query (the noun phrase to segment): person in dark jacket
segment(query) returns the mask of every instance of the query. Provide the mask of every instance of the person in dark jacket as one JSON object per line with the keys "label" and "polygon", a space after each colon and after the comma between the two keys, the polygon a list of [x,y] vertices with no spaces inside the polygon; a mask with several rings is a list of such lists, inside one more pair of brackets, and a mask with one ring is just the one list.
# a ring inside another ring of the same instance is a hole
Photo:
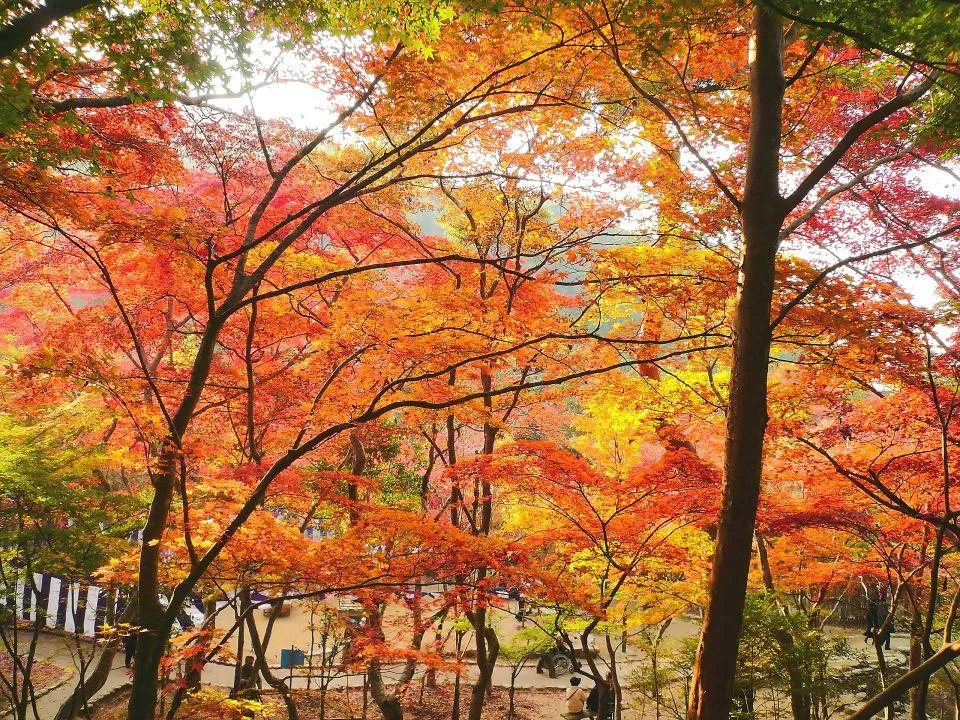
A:
{"label": "person in dark jacket", "polygon": [[878,583],[872,583],[867,592],[867,608],[866,627],[864,633],[865,639],[872,637],[874,633],[880,629],[884,619],[882,610],[885,603]]}
{"label": "person in dark jacket", "polygon": [[249,655],[245,657],[243,666],[241,667],[239,680],[237,689],[241,694],[243,691],[256,690],[257,686],[257,671],[255,665],[255,660],[254,656]]}
{"label": "person in dark jacket", "polygon": [[867,624],[864,632],[865,642],[874,637],[887,650],[891,650],[891,635],[894,631],[893,616],[888,624],[887,619],[892,610],[889,606],[886,589],[877,581],[867,590]]}
{"label": "person in dark jacket", "polygon": [[[612,679],[612,673],[608,672],[605,679],[596,683],[588,695],[586,702],[586,709],[591,716],[596,717],[600,720],[608,720],[612,715],[613,696]],[[603,706],[601,710],[601,685],[604,685],[604,691]]]}
{"label": "person in dark jacket", "polygon": [[879,634],[877,638],[879,643],[883,644],[885,650],[891,650],[891,635],[894,630],[893,618],[891,617],[885,628],[882,624],[877,631]]}
{"label": "person in dark jacket", "polygon": [[134,662],[137,645],[137,634],[135,630],[131,629],[123,636],[124,656],[124,661],[125,667],[130,668]]}

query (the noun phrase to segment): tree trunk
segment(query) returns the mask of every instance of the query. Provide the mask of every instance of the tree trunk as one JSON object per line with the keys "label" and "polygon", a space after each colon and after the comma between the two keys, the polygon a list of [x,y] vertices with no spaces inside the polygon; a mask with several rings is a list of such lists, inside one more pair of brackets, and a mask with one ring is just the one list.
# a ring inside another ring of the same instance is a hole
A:
{"label": "tree trunk", "polygon": [[368,675],[371,695],[382,715],[385,720],[403,720],[403,714],[401,702],[397,696],[388,692],[382,678],[379,661],[371,659],[368,669]]}
{"label": "tree trunk", "polygon": [[[446,434],[447,466],[451,470],[457,463],[456,444],[456,434],[455,417],[452,411],[447,414],[446,421]],[[462,498],[458,480],[454,477],[452,481],[450,506],[449,510],[451,526],[458,528],[460,524],[460,505]],[[452,387],[456,385],[456,369],[452,369],[449,375],[448,384]]]}
{"label": "tree trunk", "polygon": [[109,642],[104,648],[93,672],[88,676],[78,683],[70,697],[63,702],[55,716],[54,720],[71,720],[78,717],[90,698],[103,687],[110,673],[117,650],[114,642]]}
{"label": "tree trunk", "polygon": [[929,677],[955,659],[960,656],[960,642],[942,646],[929,660],[924,661],[919,667],[909,671],[883,689],[883,691],[866,702],[855,712],[849,716],[848,720],[867,720],[885,708],[889,709],[893,702],[922,680]]}
{"label": "tree trunk", "polygon": [[[382,715],[385,720],[402,720],[403,716],[401,701],[396,695],[388,691],[382,677],[380,661],[376,659],[370,659],[367,674],[371,695]],[[373,632],[379,633],[381,642],[384,641],[378,612],[374,611],[369,614]],[[373,625],[374,621],[378,624]]]}
{"label": "tree trunk", "polygon": [[[461,681],[461,675],[458,669],[454,677],[454,681],[453,696],[451,712],[451,720],[460,720]],[[463,646],[464,632],[460,630],[455,629],[456,657],[458,663],[462,661],[463,657]]]}
{"label": "tree trunk", "polygon": [[[883,651],[882,643],[879,638],[881,634],[875,632],[873,641],[878,665],[878,677],[880,684],[882,690],[886,690],[888,686],[888,672],[885,658]],[[893,720],[893,710],[892,705],[885,706],[885,720]]]}
{"label": "tree trunk", "polygon": [[232,688],[235,690],[239,689],[242,667],[244,659],[245,629],[245,622],[242,617],[239,607],[235,606],[235,616],[238,623],[237,634],[237,656],[234,665],[234,676]]}
{"label": "tree trunk", "polygon": [[468,720],[481,720],[483,709],[488,691],[491,687],[493,672],[499,652],[499,641],[495,632],[492,628],[486,626],[486,611],[481,608],[469,614],[475,632],[477,657],[478,677],[471,691]]}
{"label": "tree trunk", "polygon": [[738,649],[761,478],[764,433],[767,421],[767,377],[770,343],[770,316],[774,279],[774,265],[779,233],[784,215],[784,202],[779,192],[779,160],[783,97],[785,86],[783,71],[783,34],[780,19],[758,7],[754,11],[753,27],[754,53],[750,71],[751,111],[746,174],[741,212],[743,250],[733,330],[733,354],[725,456],[725,475],[709,593],[694,672],[688,720],[727,720]]}
{"label": "tree trunk", "polygon": [[[915,603],[911,614],[910,637],[909,670],[914,670],[921,665],[925,658],[923,648],[923,622]],[[910,720],[926,720],[926,705],[929,683],[929,677],[922,679],[910,692]]]}
{"label": "tree trunk", "polygon": [[[371,694],[385,720],[402,720],[402,707],[401,698],[404,690],[413,679],[417,664],[415,659],[409,658],[405,663],[396,684],[397,691],[392,693],[388,691],[386,685],[383,681],[381,667],[379,660],[373,658],[368,665],[368,677],[370,684]],[[381,642],[385,642],[385,637],[382,627],[382,614],[377,608],[368,612],[369,631]],[[411,641],[411,650],[420,651],[426,628],[422,624],[419,617],[419,611],[414,612],[414,631]]]}
{"label": "tree trunk", "polygon": [[[787,668],[790,692],[791,708],[794,720],[811,720],[812,702],[811,688],[813,681],[810,668],[799,667],[793,662],[787,662]],[[773,577],[766,548],[766,540],[760,532],[755,532],[756,547],[763,583],[766,590],[774,599],[784,616],[789,616],[789,610],[780,600],[776,593]],[[773,635],[784,656],[790,657],[794,649],[794,638],[788,631],[774,630]]]}
{"label": "tree trunk", "polygon": [[[366,456],[364,447],[356,429],[353,429],[349,435],[351,451],[351,475],[360,478],[365,470],[366,462]],[[351,525],[355,525],[359,517],[359,512],[357,506],[358,498],[358,483],[351,481],[348,485],[348,496],[350,503],[348,510],[349,514],[349,520]]]}
{"label": "tree trunk", "polygon": [[[169,433],[164,440],[156,470],[150,477],[154,492],[144,530],[140,555],[138,589],[138,619],[141,629],[137,642],[136,660],[128,706],[128,719],[133,720],[153,720],[156,714],[159,688],[159,670],[166,644],[173,626],[177,608],[172,606],[166,613],[160,603],[159,570],[162,538],[170,511],[173,494],[179,479],[180,443],[191,421],[208,378],[219,335],[226,320],[224,316],[211,316],[202,336],[182,399],[168,425]],[[171,599],[171,605],[181,604],[195,583],[196,579],[188,586],[178,587]],[[241,288],[235,285],[230,296],[238,294]]]}
{"label": "tree trunk", "polygon": [[453,697],[451,711],[451,720],[460,720],[460,706],[461,684],[461,680],[459,672],[457,672],[454,679]]}
{"label": "tree trunk", "polygon": [[[597,680],[598,692],[598,717],[602,720],[615,720],[621,717],[622,693],[620,686],[616,653],[616,649],[609,635],[605,637],[608,654],[608,663],[610,678],[610,682]],[[610,712],[605,712],[608,707]]]}
{"label": "tree trunk", "polygon": [[[472,689],[468,714],[468,720],[481,720],[483,708],[486,698],[492,689],[492,676],[499,653],[499,640],[493,628],[487,626],[487,616],[485,607],[480,607],[466,614],[474,629],[476,646],[476,662],[478,670],[478,678]],[[492,488],[485,476],[479,487],[475,487],[474,508],[474,522],[477,535],[486,537],[490,534],[492,518]],[[484,393],[483,403],[488,416],[483,425],[483,443],[482,454],[489,455],[493,453],[498,432],[498,428],[490,420],[489,416],[492,411],[492,375],[489,367],[482,367],[481,372],[481,382]],[[481,584],[487,575],[488,569],[482,566],[477,573],[477,584]]]}
{"label": "tree trunk", "polygon": [[[923,623],[921,641],[921,652],[922,660],[928,660],[933,654],[931,640],[939,597],[940,569],[944,552],[944,537],[946,529],[946,518],[951,514],[950,489],[951,484],[949,422],[952,413],[945,415],[939,403],[937,388],[930,365],[930,357],[928,353],[928,374],[931,392],[936,403],[937,415],[940,422],[940,436],[941,446],[940,450],[941,470],[943,479],[944,521],[937,529],[930,565],[930,577],[926,617]],[[919,717],[926,718],[926,707],[929,690],[930,678],[925,678],[918,686],[914,703],[918,707]],[[950,623],[951,612],[949,609],[946,623]],[[913,659],[911,654],[911,668]]]}
{"label": "tree trunk", "polygon": [[[910,633],[909,669],[914,670],[933,654],[926,652],[930,636],[926,629],[929,623],[931,633],[933,617],[928,618],[926,623],[920,610],[923,599],[923,582],[924,572],[922,568],[914,577],[915,587],[912,582],[906,582],[905,587],[910,599],[911,616]],[[929,685],[929,678],[923,678],[910,692],[910,707],[909,711],[911,720],[926,720],[926,708]],[[942,551],[943,525],[937,531],[931,563],[930,591],[927,599],[934,615],[936,607],[939,557]],[[924,564],[928,558],[929,538],[930,526],[924,525],[923,538],[919,551],[919,561]]]}
{"label": "tree trunk", "polygon": [[170,629],[160,602],[159,569],[162,537],[165,529],[178,476],[178,452],[174,439],[167,438],[162,449],[157,470],[151,477],[154,493],[143,534],[139,565],[138,616],[140,630],[138,634],[134,669],[128,711],[128,718],[151,720],[155,715],[159,690],[159,668]]}
{"label": "tree trunk", "polygon": [[249,590],[243,589],[240,596],[241,610],[246,612],[246,622],[251,648],[255,653],[257,671],[280,696],[284,702],[289,720],[299,720],[299,714],[291,693],[291,688],[282,680],[274,675],[270,669],[265,655],[265,651],[274,622],[279,615],[279,606],[272,614],[262,642],[253,612],[247,612],[251,605]]}
{"label": "tree trunk", "polygon": [[[435,652],[439,657],[443,652],[443,644],[442,627],[447,611],[442,614],[434,631],[433,645]],[[425,671],[424,680],[425,687],[432,689],[436,689],[437,685],[437,675],[435,667],[430,667]]]}
{"label": "tree trunk", "polygon": [[791,707],[794,720],[811,720],[811,706],[812,708],[811,696],[808,683],[812,678],[806,678],[794,668],[790,669],[789,676],[791,703]]}

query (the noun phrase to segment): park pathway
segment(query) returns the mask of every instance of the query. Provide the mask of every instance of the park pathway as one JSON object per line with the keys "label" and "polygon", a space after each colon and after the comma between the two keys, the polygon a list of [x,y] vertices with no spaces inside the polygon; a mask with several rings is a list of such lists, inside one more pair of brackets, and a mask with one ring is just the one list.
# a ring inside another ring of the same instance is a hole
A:
{"label": "park pathway", "polygon": [[[74,668],[74,659],[68,644],[62,636],[45,634],[39,639],[37,657],[66,668]],[[77,674],[75,670],[66,682],[43,695],[36,701],[41,720],[51,720],[76,687]],[[517,688],[555,688],[559,690],[569,683],[567,675],[552,679],[545,673],[538,675],[532,666],[522,669],[516,681]],[[90,698],[91,704],[130,682],[130,671],[124,666],[122,653],[118,653],[104,687]],[[222,687],[231,687],[233,682],[234,666],[211,662],[205,669],[202,678],[204,683]],[[510,683],[510,668],[505,665],[498,665],[494,672],[494,685],[505,687]],[[362,686],[362,677],[357,674],[348,677],[335,679],[331,684],[332,688],[357,687]],[[385,679],[389,681],[392,672],[400,672],[401,665],[384,667]],[[294,677],[293,688],[306,688],[306,677]],[[278,677],[287,678],[285,670],[274,669]],[[467,683],[473,676],[473,668],[467,675]],[[445,673],[440,673],[442,681]],[[316,678],[312,684],[316,687]]]}
{"label": "park pathway", "polygon": [[[74,670],[68,681],[41,696],[37,702],[41,720],[50,720],[74,689],[77,678],[74,659],[66,638],[52,634],[45,634],[40,637],[37,657]],[[562,689],[569,684],[569,675],[551,679],[547,674],[537,674],[532,664],[520,671],[516,681],[517,688]],[[124,667],[122,653],[118,653],[105,686],[90,699],[92,703],[130,682],[130,671]],[[202,678],[204,683],[222,687],[232,687],[234,669],[232,664],[209,663],[205,669]],[[510,684],[510,667],[499,663],[494,672],[493,681],[495,686],[506,687]],[[332,688],[357,687],[362,686],[362,677],[357,674],[348,677],[335,679],[331,684]],[[622,657],[621,675],[626,677],[640,658],[633,652]],[[906,649],[908,641],[905,635],[895,634],[893,638],[893,652]],[[853,647],[862,647],[862,636],[849,631],[842,631],[848,636]],[[401,666],[385,666],[385,680],[390,681],[392,672],[400,672]],[[292,687],[297,688],[306,688],[306,677],[294,677]],[[468,684],[475,675],[475,668],[470,667],[465,680]],[[275,674],[283,679],[287,677],[285,670],[276,669]],[[441,680],[453,678],[451,673],[440,673]],[[317,684],[314,678],[313,687]]]}

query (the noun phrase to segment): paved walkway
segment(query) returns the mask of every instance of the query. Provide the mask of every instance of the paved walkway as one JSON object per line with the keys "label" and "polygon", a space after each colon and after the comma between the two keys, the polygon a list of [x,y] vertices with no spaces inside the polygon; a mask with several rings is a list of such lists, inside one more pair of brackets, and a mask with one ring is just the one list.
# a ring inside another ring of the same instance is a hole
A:
{"label": "paved walkway", "polygon": [[[39,640],[37,657],[67,668],[76,668],[75,651],[71,647],[72,639],[45,633]],[[44,695],[37,701],[41,720],[53,718],[61,705],[70,696],[75,686],[77,677],[75,672],[68,682]],[[551,679],[547,674],[537,674],[533,663],[519,672],[516,682],[517,688],[565,688],[569,683],[569,675]],[[124,667],[122,652],[115,657],[113,668],[103,688],[94,695],[91,701],[98,699],[128,683],[130,679],[130,671]],[[203,674],[203,683],[224,687],[233,686],[234,665],[212,663],[207,665]],[[493,676],[494,686],[509,687],[511,670],[508,665],[498,663]],[[362,685],[362,678],[359,674],[332,680],[331,688],[358,687]],[[621,655],[621,672],[625,677],[639,658],[635,653]],[[908,640],[904,635],[893,635],[893,651],[907,648]],[[390,682],[393,676],[401,670],[400,664],[384,667],[385,681]],[[308,682],[304,676],[295,676],[291,685],[295,688],[305,688]],[[862,647],[862,635],[848,634],[853,647]],[[467,660],[468,668],[465,679],[469,683],[476,673],[475,668]],[[274,674],[284,679],[288,678],[287,671],[276,669]],[[453,674],[449,672],[440,672],[440,679],[452,680]],[[315,678],[311,686],[316,687]]]}
{"label": "paved walkway", "polygon": [[[516,688],[552,688],[561,689],[569,685],[569,674],[550,679],[547,673],[536,674],[535,663],[521,670],[516,681]],[[228,687],[232,685],[234,669],[233,665],[224,665],[212,663],[206,666],[203,676],[203,681],[208,684]],[[496,687],[509,687],[511,670],[510,666],[498,664],[493,672],[493,682]],[[357,687],[362,686],[362,675],[354,674],[347,677],[333,679],[331,683],[332,688]],[[403,665],[396,664],[385,666],[383,671],[384,679],[388,684],[394,681],[394,676],[399,675]],[[294,675],[292,684],[292,688],[307,688],[307,677]],[[476,668],[471,664],[465,674],[465,680],[468,684],[476,675]],[[289,679],[288,670],[275,669],[274,673],[278,677],[285,680]],[[438,672],[439,680],[448,679],[452,681],[454,674],[450,672]],[[414,678],[422,677],[422,670],[418,670]],[[317,681],[315,676],[311,687],[316,687]]]}
{"label": "paved walkway", "polygon": [[[41,720],[51,720],[66,700],[72,695],[77,683],[78,675],[74,674],[67,683],[42,696],[37,703]],[[123,665],[122,654],[116,661],[102,689],[96,693],[90,700],[90,703],[129,683],[130,679],[128,670]]]}
{"label": "paved walkway", "polygon": [[[49,633],[42,633],[38,639],[36,657],[40,659],[70,670],[71,674],[67,681],[42,694],[36,702],[41,720],[49,720],[53,718],[60,707],[71,695],[76,686],[78,677],[76,647],[72,637]],[[129,670],[123,666],[123,657],[122,653],[115,657],[114,664],[103,688],[91,700],[102,696],[129,682]],[[89,652],[90,648],[89,642],[83,641],[85,652]],[[25,634],[20,642],[28,642],[29,638]]]}
{"label": "paved walkway", "polygon": [[[60,707],[70,696],[76,686],[77,678],[75,652],[71,647],[72,640],[61,636],[44,633],[38,641],[37,657],[66,668],[74,668],[73,675],[62,685],[42,695],[36,703],[42,720],[53,718]],[[552,679],[545,673],[538,675],[533,666],[521,670],[516,682],[517,688],[563,688],[569,683],[568,675]],[[130,682],[130,671],[124,667],[122,653],[117,653],[112,668],[104,687],[90,698],[91,703]],[[233,665],[211,663],[204,669],[203,683],[224,687],[232,687],[234,672]],[[510,680],[510,667],[499,664],[494,672],[494,685],[508,687]],[[335,688],[362,686],[362,677],[357,675],[333,679],[331,686]],[[400,672],[401,665],[384,667],[385,680],[391,681],[391,676]],[[298,676],[293,678],[292,687],[297,688],[306,688],[307,677]],[[288,679],[287,671],[276,668],[275,672],[280,678]],[[440,678],[452,680],[453,674],[440,672]],[[470,667],[466,678],[475,677],[475,668]],[[316,688],[316,678],[311,685]]]}

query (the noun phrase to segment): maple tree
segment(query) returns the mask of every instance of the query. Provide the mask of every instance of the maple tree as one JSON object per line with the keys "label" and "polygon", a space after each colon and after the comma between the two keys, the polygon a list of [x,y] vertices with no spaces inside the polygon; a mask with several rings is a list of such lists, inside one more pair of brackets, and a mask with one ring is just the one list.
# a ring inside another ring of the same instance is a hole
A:
{"label": "maple tree", "polygon": [[[265,661],[276,612],[262,634],[251,618],[260,592],[278,602],[355,591],[368,621],[356,648],[384,717],[397,718],[416,665],[443,666],[422,644],[430,628],[457,614],[471,623],[479,677],[471,692],[469,719],[479,720],[502,643],[490,621],[497,583],[507,582],[586,619],[580,643],[606,624],[658,625],[691,605],[705,608],[689,717],[727,718],[747,587],[763,588],[790,622],[769,624],[786,657],[806,639],[796,630],[862,574],[890,575],[912,615],[913,716],[925,713],[928,669],[949,661],[954,601],[941,652],[931,641],[956,528],[950,505],[956,423],[955,348],[935,330],[956,318],[912,308],[895,275],[921,272],[956,306],[958,205],[916,181],[921,171],[949,172],[955,105],[954,23],[941,23],[935,4],[917,3],[872,26],[866,11],[847,2],[703,3],[397,3],[359,3],[13,4],[0,15],[0,70],[4,78],[0,178],[4,356],[13,379],[4,397],[12,416],[26,419],[66,397],[86,414],[85,446],[102,437],[104,471],[80,490],[125,493],[148,506],[141,547],[115,550],[100,570],[103,580],[136,587],[138,642],[129,717],[154,717],[161,692],[173,691],[172,717],[234,632],[252,645],[260,672],[296,719],[296,701]],[[315,87],[330,107],[326,125],[295,124],[258,115],[260,79]],[[227,598],[234,626],[220,637],[206,625],[165,650],[177,614],[192,594]],[[794,717],[809,720],[814,679],[787,665]],[[715,543],[711,584],[695,569],[678,581],[662,570],[672,560],[697,565]],[[386,609],[401,606],[410,617],[402,644],[387,639]],[[819,542],[849,563],[797,564],[798,556]],[[543,528],[532,551],[520,551],[514,533],[525,521]],[[403,661],[402,680],[390,691],[379,672],[386,661]],[[448,588],[434,605],[419,590],[428,575]],[[263,59],[256,44],[291,51],[297,62]],[[678,582],[689,605],[665,600],[663,582]],[[250,109],[216,104],[217,95],[243,95]],[[161,678],[180,665],[185,677],[167,686]],[[879,558],[866,559],[856,542],[870,542]],[[879,418],[908,418],[893,430]],[[722,498],[712,496],[723,465]]]}
{"label": "maple tree", "polygon": [[[900,381],[890,389],[865,398],[831,422],[800,438],[801,447],[829,466],[836,475],[859,489],[875,516],[883,517],[884,532],[877,536],[887,536],[887,571],[894,573],[897,599],[902,595],[909,610],[911,643],[910,668],[914,670],[934,656],[937,648],[932,636],[935,623],[944,622],[941,645],[949,660],[954,612],[942,604],[941,593],[948,589],[940,582],[950,563],[950,547],[955,545],[949,494],[956,462],[951,458],[955,403],[952,351],[934,361],[928,350],[930,326],[918,328],[911,344],[906,338],[890,375]],[[915,718],[924,715],[929,681],[922,676],[911,694],[911,713]]]}
{"label": "maple tree", "polygon": [[[102,448],[77,441],[90,432],[77,409],[58,408],[57,412],[37,418],[30,424],[18,422],[5,415],[0,420],[0,445],[3,451],[0,490],[0,533],[3,549],[0,559],[0,589],[7,601],[2,608],[3,625],[0,629],[0,643],[9,661],[0,673],[0,686],[10,714],[19,720],[31,719],[41,688],[36,685],[36,667],[43,665],[38,647],[41,633],[49,623],[47,597],[40,585],[41,572],[81,580],[87,578],[126,545],[126,537],[131,527],[129,512],[139,509],[139,504],[101,483],[87,483],[87,476],[98,471],[104,460]],[[62,611],[83,618],[86,593],[73,599]],[[91,663],[98,648],[87,650],[77,647],[82,671]],[[20,599],[19,587],[30,602],[12,603],[10,598]],[[82,633],[82,622],[74,624],[74,634]]]}
{"label": "maple tree", "polygon": [[[717,485],[716,471],[684,447],[661,447],[662,457],[645,468],[636,467],[619,476],[601,475],[573,455],[549,444],[525,442],[504,450],[493,459],[494,467],[506,462],[513,466],[497,471],[513,479],[504,500],[517,516],[504,530],[512,534],[519,533],[559,587],[539,601],[571,604],[586,613],[586,619],[574,633],[564,628],[559,607],[552,632],[563,634],[572,665],[577,668],[576,652],[582,651],[592,677],[602,688],[603,675],[588,645],[595,633],[607,636],[607,661],[617,689],[615,649],[610,641],[611,628],[633,624],[655,624],[670,616],[669,593],[682,594],[681,586],[696,572],[697,538],[687,527],[709,516],[711,489]],[[676,578],[676,567],[689,567],[684,577]],[[607,697],[601,692],[599,703],[606,703]],[[674,614],[686,608],[674,605]],[[569,638],[577,634],[576,645]]]}
{"label": "maple tree", "polygon": [[[609,340],[595,334],[533,324],[535,333],[494,349],[449,345],[438,356],[423,352],[443,334],[463,332],[460,326],[423,332],[424,317],[435,316],[431,307],[401,319],[410,329],[392,328],[378,320],[378,297],[429,286],[429,276],[448,278],[450,263],[467,264],[463,273],[482,272],[487,259],[412,243],[397,228],[400,211],[384,211],[385,204],[412,202],[394,190],[408,180],[410,160],[456,138],[456,132],[516,111],[517,93],[530,92],[532,110],[542,99],[534,90],[511,89],[504,105],[480,112],[487,95],[496,105],[504,80],[482,63],[471,80],[465,72],[450,80],[461,97],[436,109],[428,98],[424,124],[398,145],[395,129],[367,110],[377,86],[394,82],[390,75],[374,74],[346,103],[338,121],[305,141],[252,118],[231,120],[219,111],[187,113],[151,108],[141,111],[155,119],[155,146],[144,149],[144,138],[122,140],[134,125],[118,128],[116,142],[130,145],[129,153],[117,153],[112,175],[60,183],[52,197],[21,199],[14,209],[43,240],[37,244],[45,275],[60,264],[61,289],[42,279],[33,290],[57,297],[60,309],[39,332],[27,331],[42,346],[56,335],[61,351],[28,362],[36,375],[79,377],[104,389],[103,400],[131,422],[125,427],[148,459],[153,496],[139,559],[138,594],[140,633],[131,714],[150,713],[155,702],[161,649],[180,605],[264,498],[273,479],[332,436],[406,406],[440,408],[475,399],[507,395],[577,376],[561,368],[558,376],[538,367],[537,378],[433,401],[422,401],[413,391],[419,382],[434,387],[453,370],[529,348],[545,364],[543,347],[552,342]],[[260,466],[269,448],[286,446],[264,470],[235,515],[212,544],[201,543],[190,523],[187,455],[217,448],[184,445],[188,427],[238,426],[232,408],[239,403],[246,418],[241,458]],[[175,492],[180,495],[183,540],[191,568],[176,584],[167,610],[160,605],[160,559]],[[319,331],[331,322],[351,334],[362,303],[369,321],[386,333],[359,332],[344,344],[295,343],[296,330],[276,326],[274,341],[259,328],[270,327],[271,313],[286,324],[291,303],[296,321]],[[292,368],[298,397],[314,397],[297,420],[286,417],[275,439],[270,433],[271,400],[283,398],[269,379],[288,382]],[[347,57],[380,73],[398,72],[401,80],[425,61],[419,56],[367,48]],[[364,131],[389,142],[371,156],[327,139],[332,129],[346,122],[364,124],[373,117],[379,124]],[[555,249],[540,242],[515,259],[511,272],[516,275],[543,270]],[[113,185],[135,170],[142,186],[118,193]],[[380,272],[381,286],[350,284],[350,277]],[[625,334],[620,342],[655,351],[657,343]],[[185,169],[165,141],[183,149],[197,170]],[[78,357],[60,343],[68,336],[80,337]],[[345,181],[329,181],[339,162],[350,168]],[[78,310],[62,298],[85,296],[91,300]],[[322,143],[331,169],[317,172]],[[79,206],[69,201],[92,193],[96,204]],[[369,211],[362,198],[375,194],[381,209]],[[23,294],[20,307],[44,303],[35,295]],[[412,346],[401,348],[392,343],[396,336],[410,335]],[[238,352],[243,361],[233,366],[224,361],[224,353]],[[144,245],[140,238],[147,226],[158,242]],[[331,387],[350,394],[335,406]],[[521,297],[517,283],[505,283],[511,296]],[[560,237],[565,249],[585,240]],[[260,159],[247,152],[259,146],[265,151]],[[636,363],[618,358],[609,368]],[[357,220],[363,218],[368,231],[358,233]],[[431,172],[432,154],[419,172]],[[253,201],[249,193],[259,185],[262,194]],[[238,370],[245,379],[237,386],[232,376]],[[215,125],[220,141],[208,144]],[[333,282],[329,298],[320,288]],[[387,271],[412,267],[407,275]],[[117,367],[99,364],[116,357]],[[317,413],[331,413],[317,424]],[[52,245],[44,233],[55,231]]]}
{"label": "maple tree", "polygon": [[[665,184],[672,197],[696,198],[694,234],[706,218],[717,220],[717,207],[725,208],[719,227],[742,240],[733,251],[739,267],[739,284],[733,319],[733,351],[726,430],[725,481],[710,596],[704,620],[690,718],[723,718],[727,715],[758,502],[767,411],[767,379],[772,331],[805,294],[777,310],[773,304],[777,252],[804,235],[826,205],[922,144],[931,113],[907,112],[930,94],[950,106],[952,75],[883,52],[884,43],[874,43],[862,51],[851,48],[829,23],[804,23],[804,15],[792,14],[790,27],[779,14],[761,5],[746,9],[720,4],[678,6],[647,25],[631,12],[634,7],[601,5],[598,11],[588,8],[583,13],[606,45],[611,63],[625,78],[646,122],[660,126],[654,145],[671,153],[673,182]],[[917,218],[914,205],[900,209],[904,195],[885,194],[876,226],[882,235],[872,247],[879,254],[897,247],[908,249],[956,233],[950,218]],[[855,58],[859,68],[882,68],[873,81],[858,72],[856,83],[846,83],[842,67]],[[663,33],[664,18],[698,28],[696,35],[673,27]],[[836,97],[839,112],[810,98]],[[873,208],[869,192],[857,197],[855,204]],[[749,106],[749,116],[731,116],[731,108]],[[819,10],[828,15],[843,10],[826,3]],[[674,200],[669,206],[684,211],[690,206]],[[825,241],[820,245],[834,250],[843,243]],[[683,154],[699,173],[684,168]],[[900,226],[891,229],[890,216],[900,219]],[[930,25],[925,6],[917,13]],[[832,217],[831,238],[839,220]],[[871,35],[864,27],[860,40]],[[735,92],[743,102],[730,101]],[[717,154],[716,145],[729,149]]]}

